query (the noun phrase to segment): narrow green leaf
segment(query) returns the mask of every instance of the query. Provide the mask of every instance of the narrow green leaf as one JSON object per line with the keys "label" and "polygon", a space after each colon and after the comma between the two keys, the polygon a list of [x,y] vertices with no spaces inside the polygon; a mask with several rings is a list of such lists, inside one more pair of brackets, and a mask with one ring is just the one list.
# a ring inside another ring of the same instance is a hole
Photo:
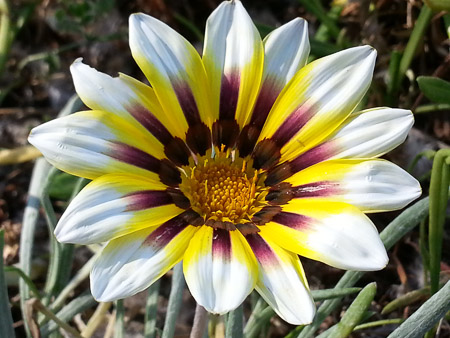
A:
{"label": "narrow green leaf", "polygon": [[124,327],[125,327],[124,323],[125,311],[124,306],[123,299],[122,299],[115,301],[116,311],[116,319],[114,327],[114,337],[117,338],[123,338],[125,335],[125,331]]}
{"label": "narrow green leaf", "polygon": [[393,104],[394,102],[394,98],[396,89],[396,85],[398,82],[400,62],[402,57],[402,54],[398,51],[393,51],[391,52],[389,65],[388,71],[387,86],[387,93],[388,95],[387,100],[389,104]]}
{"label": "narrow green leaf", "polygon": [[426,30],[431,20],[433,13],[431,9],[423,3],[419,16],[416,21],[413,29],[411,33],[400,62],[399,67],[398,75],[396,78],[397,81],[394,85],[393,92],[395,93],[399,88],[407,70],[408,70],[418,48],[422,43]]}
{"label": "narrow green leaf", "polygon": [[450,309],[450,280],[445,286],[428,300],[398,328],[393,333],[388,336],[388,338],[406,338],[421,337],[437,323]]}
{"label": "narrow green leaf", "polygon": [[226,333],[225,338],[239,338],[243,337],[243,307],[241,304],[238,308],[228,314],[228,316],[226,324]]}
{"label": "narrow green leaf", "polygon": [[158,280],[150,286],[147,292],[147,299],[145,311],[145,315],[144,338],[152,338],[156,337],[156,320],[158,304],[158,299],[160,287],[160,280]]}
{"label": "narrow green leaf", "polygon": [[[92,307],[98,303],[94,299],[89,291],[88,291],[73,300],[68,304],[61,309],[56,315],[61,321],[66,322],[72,320],[74,316]],[[41,327],[41,337],[47,337],[54,332],[59,328],[57,324],[53,322],[49,322]]]}
{"label": "narrow green leaf", "polygon": [[365,323],[358,325],[354,328],[354,331],[381,326],[397,324],[400,324],[405,320],[401,318],[396,318],[394,319],[389,319],[376,321]]}
{"label": "narrow green leaf", "polygon": [[173,338],[175,331],[176,320],[178,316],[182,301],[182,297],[185,287],[185,279],[184,279],[182,263],[179,263],[173,268],[172,283],[167,310],[164,326],[162,334],[162,338]]}
{"label": "narrow green leaf", "polygon": [[[385,228],[380,235],[380,237],[384,244],[388,251],[394,244],[415,227],[428,215],[429,201],[428,197],[419,201],[404,211]],[[324,301],[318,309],[315,317],[313,321],[310,325],[304,327],[298,336],[300,338],[307,338],[312,337],[323,321],[330,313],[338,307],[341,302],[342,298],[333,299]],[[334,288],[345,288],[352,287],[364,274],[364,272],[352,271],[347,271],[339,281]]]}
{"label": "narrow green leaf", "polygon": [[409,292],[402,296],[392,301],[385,306],[382,310],[381,314],[383,315],[388,314],[397,309],[403,307],[407,306],[413,303],[428,297],[430,290],[429,286],[424,288],[420,289]]}
{"label": "narrow green leaf", "polygon": [[305,8],[309,12],[315,15],[321,22],[323,24],[328,28],[328,31],[332,37],[336,38],[339,36],[340,30],[335,21],[327,15],[327,14],[319,0],[298,0]]}
{"label": "narrow green leaf", "polygon": [[39,291],[31,279],[20,269],[14,266],[5,266],[3,270],[6,272],[10,272],[18,274],[20,278],[22,278],[29,288],[33,293],[35,298],[40,299],[41,297]]}
{"label": "narrow green leaf", "polygon": [[447,0],[424,0],[424,1],[432,10],[436,12],[443,11],[450,11],[450,2]]}
{"label": "narrow green leaf", "polygon": [[78,177],[62,172],[58,172],[52,181],[49,188],[48,193],[51,198],[59,199],[65,201],[69,200],[72,195],[73,190],[74,190],[78,183],[79,179]]}
{"label": "narrow green leaf", "polygon": [[450,110],[450,104],[445,104],[433,103],[431,104],[427,104],[419,106],[415,109],[413,113],[416,114],[420,114],[432,112],[441,111],[445,111]]}
{"label": "narrow green leaf", "polygon": [[376,283],[370,283],[361,291],[355,299],[341,318],[340,322],[318,336],[318,338],[331,337],[338,337],[343,338],[347,337],[351,334],[353,330],[362,320],[364,316],[365,312],[369,307],[375,296],[376,292]]}
{"label": "narrow green leaf", "polygon": [[3,259],[4,237],[4,230],[0,230],[0,255],[1,253],[0,262],[0,314],[0,337],[15,337],[12,317],[10,309],[8,292],[4,274],[3,265]]}
{"label": "narrow green leaf", "polygon": [[450,13],[445,13],[447,14],[443,15],[443,19],[444,23],[448,38],[450,39]]}
{"label": "narrow green leaf", "polygon": [[431,101],[435,103],[446,104],[450,104],[450,82],[444,80],[436,77],[426,76],[418,76],[417,80],[419,87],[423,94]]}
{"label": "narrow green leaf", "polygon": [[439,282],[440,266],[442,251],[442,245],[445,219],[448,197],[448,192],[450,180],[450,168],[445,162],[446,158],[450,156],[450,149],[442,149],[436,152],[433,163],[430,186],[429,236],[429,250],[430,262],[429,264],[430,274],[431,294],[435,293],[439,287]]}
{"label": "narrow green leaf", "polygon": [[[32,253],[33,251],[34,237],[37,221],[39,217],[39,210],[40,204],[39,200],[42,190],[42,183],[51,167],[45,159],[41,158],[36,161],[36,163],[34,167],[28,192],[28,198],[23,217],[20,244],[19,248],[20,266],[21,270],[27,275],[30,275],[31,271]],[[28,285],[22,278],[19,282],[20,302],[23,318],[27,318],[27,313],[26,302],[30,297],[30,290]],[[27,336],[32,336],[27,321],[24,321],[24,325]]]}
{"label": "narrow green leaf", "polygon": [[[275,311],[269,306],[267,306],[263,299],[260,299],[257,304],[250,317],[244,332],[247,338],[252,337],[256,337],[264,326],[266,322],[268,322],[273,315],[275,315]],[[334,288],[335,289],[312,290],[311,293],[314,301],[322,301],[328,299],[338,298],[359,292],[360,292],[362,288],[355,287],[351,288],[344,288],[340,289]]]}
{"label": "narrow green leaf", "polygon": [[352,294],[357,293],[361,291],[361,288],[357,287],[350,287],[348,288],[344,288],[340,289],[336,288],[330,289],[316,290],[312,290],[311,292],[312,296],[314,299],[314,301],[321,301],[329,299],[338,298]]}

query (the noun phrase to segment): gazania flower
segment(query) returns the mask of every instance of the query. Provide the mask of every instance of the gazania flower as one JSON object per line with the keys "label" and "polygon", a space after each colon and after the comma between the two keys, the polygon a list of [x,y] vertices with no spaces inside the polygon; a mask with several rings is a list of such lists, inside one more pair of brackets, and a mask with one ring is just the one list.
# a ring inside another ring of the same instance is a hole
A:
{"label": "gazania flower", "polygon": [[109,301],[127,297],[145,289],[182,260],[187,284],[197,302],[211,312],[220,314],[235,309],[255,288],[283,319],[296,325],[312,321],[315,309],[298,254],[339,268],[355,270],[379,270],[387,264],[388,257],[375,227],[365,214],[401,208],[420,195],[418,182],[395,164],[377,158],[403,142],[413,122],[412,112],[400,109],[382,108],[354,111],[370,85],[377,52],[368,46],[348,49],[305,65],[310,50],[305,20],[295,19],[275,30],[263,41],[241,3],[237,0],[223,3],[208,18],[202,58],[187,40],[162,22],[143,13],[130,16],[130,45],[133,56],[149,81],[149,86],[122,74],[117,79],[100,73],[78,60],[70,67],[77,92],[90,110],[52,121],[33,129],[29,139],[54,166],[66,172],[93,180],[72,202],[58,223],[55,234],[59,242],[85,244],[107,242],[91,273],[91,292],[98,301]]}

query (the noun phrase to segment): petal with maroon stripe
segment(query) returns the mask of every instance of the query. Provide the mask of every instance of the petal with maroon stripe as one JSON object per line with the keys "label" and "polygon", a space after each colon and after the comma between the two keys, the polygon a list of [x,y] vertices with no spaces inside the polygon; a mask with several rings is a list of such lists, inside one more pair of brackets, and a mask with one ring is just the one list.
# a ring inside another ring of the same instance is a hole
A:
{"label": "petal with maroon stripe", "polygon": [[125,174],[108,174],[100,177],[88,184],[72,201],[57,224],[55,231],[56,238],[62,243],[87,244],[101,243],[140,230],[162,224],[177,215],[182,213],[184,209],[189,207],[189,201],[184,198],[184,204],[181,192],[177,197],[176,191],[168,190],[164,184],[147,178]]}
{"label": "petal with maroon stripe", "polygon": [[276,204],[287,203],[286,198],[315,198],[338,202],[344,202],[355,206],[365,213],[387,211],[401,209],[421,195],[421,188],[419,182],[407,172],[394,164],[381,159],[367,160],[356,160],[342,159],[322,162],[307,168],[293,175],[277,186],[271,188],[267,199]]}
{"label": "petal with maroon stripe", "polygon": [[257,96],[262,74],[264,53],[262,42],[257,30],[241,2],[237,1],[223,1],[207,20],[203,60],[209,81],[209,85],[212,91],[212,108],[215,115],[215,122],[213,126],[213,140],[215,145],[219,146],[223,144],[230,147],[234,145],[240,130],[244,125],[248,118]]}
{"label": "petal with maroon stripe", "polygon": [[268,236],[261,232],[255,234],[247,235],[246,238],[257,259],[259,267],[259,278],[256,287],[257,290],[268,304],[272,307],[279,316],[291,324],[300,325],[308,324],[312,321],[315,314],[315,306],[298,256],[282,248],[277,244]]}
{"label": "petal with maroon stripe", "polygon": [[[270,113],[259,138],[260,144],[256,147],[254,155],[258,167],[267,168],[271,163],[266,164],[266,158],[271,160],[274,155],[282,161],[289,160],[320,143],[338,127],[351,113],[367,91],[371,82],[376,54],[375,50],[369,46],[351,48],[317,60],[302,68],[280,94]],[[270,147],[273,154],[266,154],[269,148],[267,142],[271,143]]]}
{"label": "petal with maroon stripe", "polygon": [[287,161],[271,169],[265,184],[273,185],[278,183],[298,172],[317,163],[327,160],[334,159],[369,158],[378,157],[390,151],[402,143],[406,138],[414,122],[414,118],[410,110],[387,108],[384,107],[365,110],[353,113],[336,131],[320,144],[303,153],[290,161]]}
{"label": "petal with maroon stripe", "polygon": [[261,233],[274,241],[282,247],[302,256],[317,260],[340,269],[366,271],[379,270],[385,267],[388,261],[387,253],[375,227],[368,217],[355,207],[348,204],[323,200],[307,199],[295,199],[282,206],[283,211],[274,216],[270,222],[261,227]]}
{"label": "petal with maroon stripe", "polygon": [[[116,115],[102,111],[84,111],[50,121],[35,128],[30,133],[29,142],[38,148],[52,165],[71,174],[91,179],[109,173],[128,173],[140,176],[147,176],[154,180],[159,180],[168,185],[176,185],[181,182],[180,171],[165,158],[164,154],[160,154],[156,145],[143,132]],[[163,158],[158,158],[150,154],[156,153]]]}
{"label": "petal with maroon stripe", "polygon": [[305,65],[310,51],[307,22],[300,18],[296,18],[271,32],[263,41],[265,54],[262,81],[259,93],[249,121],[240,135],[238,145],[241,156],[247,156],[253,149],[269,113],[275,101],[285,85],[289,82],[299,69]]}
{"label": "petal with maroon stripe", "polygon": [[[210,96],[205,70],[199,54],[189,42],[166,24],[150,16],[140,13],[131,15],[129,20],[130,32],[130,47],[135,60],[146,76],[154,90],[166,115],[165,123],[173,135],[185,139],[190,128],[197,128],[196,134],[198,138],[203,137],[202,142],[191,137],[187,139],[188,144],[193,151],[203,154],[210,146],[210,129],[213,119],[213,115],[210,102]],[[189,144],[194,139],[197,143]],[[201,133],[197,130],[201,128]]]}
{"label": "petal with maroon stripe", "polygon": [[186,280],[191,293],[198,303],[210,312],[218,314],[223,314],[237,308],[254,288],[257,277],[257,266],[255,258],[248,244],[241,233],[237,230],[231,231],[220,229],[214,229],[209,226],[202,226],[192,239],[185,254],[183,263]]}
{"label": "petal with maroon stripe", "polygon": [[91,292],[95,299],[103,302],[126,298],[144,290],[163,275],[182,259],[189,242],[199,228],[189,225],[194,216],[192,211],[186,211],[159,226],[147,228],[115,239],[108,243],[94,264],[91,274]]}

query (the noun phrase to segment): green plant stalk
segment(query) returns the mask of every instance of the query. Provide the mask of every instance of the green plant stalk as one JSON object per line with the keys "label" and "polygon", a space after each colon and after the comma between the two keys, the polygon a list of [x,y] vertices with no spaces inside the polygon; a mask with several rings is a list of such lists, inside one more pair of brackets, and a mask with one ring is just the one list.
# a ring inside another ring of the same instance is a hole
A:
{"label": "green plant stalk", "polygon": [[421,158],[424,157],[430,160],[431,160],[434,158],[436,151],[432,150],[426,150],[422,152],[421,152],[415,156],[415,157],[409,166],[408,165],[407,171],[410,173],[412,173],[415,167]]}
{"label": "green plant stalk", "polygon": [[74,289],[89,276],[90,271],[94,263],[97,258],[101,253],[100,251],[92,257],[83,266],[66,286],[59,294],[56,299],[52,303],[50,307],[53,311],[59,310],[63,306],[65,301],[69,296]]}
{"label": "green plant stalk", "polygon": [[9,5],[7,0],[0,0],[0,77],[4,70],[8,56],[11,43],[11,22],[9,9]]}
{"label": "green plant stalk", "polygon": [[[429,266],[430,258],[427,243],[428,243],[427,232],[427,225],[426,220],[423,220],[420,224],[419,240],[419,244],[420,252],[422,257],[423,267],[424,280],[428,282],[429,274]],[[429,289],[428,292],[429,294]]]}
{"label": "green plant stalk", "polygon": [[268,306],[257,314],[256,322],[255,324],[257,325],[252,325],[247,328],[246,326],[245,334],[245,338],[256,338],[263,330],[265,326],[270,320],[270,319],[275,313],[272,308]]}
{"label": "green plant stalk", "polygon": [[[84,311],[92,307],[97,304],[97,303],[92,296],[89,291],[88,291],[73,300],[68,304],[61,309],[56,315],[61,321],[66,322],[72,320],[75,315]],[[49,322],[41,327],[40,331],[42,337],[47,337],[58,329],[59,327],[55,322]]]}
{"label": "green plant stalk", "polygon": [[[35,231],[36,224],[39,217],[40,198],[42,195],[43,188],[42,183],[46,178],[51,167],[45,159],[41,158],[36,161],[33,171],[28,192],[28,199],[24,212],[19,250],[20,264],[21,270],[28,276],[30,275]],[[20,298],[20,302],[23,318],[28,318],[27,312],[26,302],[30,297],[30,291],[28,285],[21,279],[19,283]],[[82,103],[75,94],[67,103],[58,115],[59,117],[67,115],[81,108]],[[26,335],[31,338],[30,329],[26,320],[24,324]]]}
{"label": "green plant stalk", "polygon": [[338,323],[329,329],[318,336],[317,338],[333,337],[337,337],[344,338],[349,336],[357,325],[361,322],[363,318],[365,313],[369,307],[375,296],[376,292],[376,283],[370,283],[362,290],[351,304]]}
{"label": "green plant stalk", "polygon": [[172,282],[171,291],[170,291],[168,307],[163,330],[162,334],[162,338],[173,338],[175,330],[175,326],[178,315],[181,305],[182,301],[182,297],[185,287],[185,281],[183,273],[183,268],[182,263],[178,263],[173,269]]}
{"label": "green plant stalk", "polygon": [[58,282],[58,269],[61,256],[62,245],[58,242],[56,240],[53,234],[57,223],[57,219],[48,195],[48,191],[52,181],[59,171],[59,170],[52,166],[43,184],[42,193],[40,199],[44,212],[48,227],[50,246],[49,264],[46,281],[44,289],[45,294],[42,300],[44,305],[48,305],[54,293],[56,293],[56,285]]}
{"label": "green plant stalk", "polygon": [[450,13],[446,13],[443,17],[444,23],[446,30],[448,38],[450,39]]}
{"label": "green plant stalk", "polygon": [[48,194],[51,183],[56,175],[59,171],[54,167],[50,172],[46,182],[45,181],[41,200],[48,226],[49,232],[49,237],[51,245],[50,260],[48,272],[45,287],[45,295],[43,299],[43,303],[48,306],[50,299],[61,291],[67,283],[70,275],[73,260],[74,246],[71,244],[63,244],[58,242],[54,236],[54,232],[57,222],[56,217],[50,198]]}
{"label": "green plant stalk", "polygon": [[431,9],[424,3],[418,18],[411,33],[409,40],[406,46],[402,57],[400,61],[399,67],[398,74],[396,78],[396,82],[393,89],[393,93],[397,92],[405,75],[406,72],[410,66],[415,54],[418,47],[423,39],[423,37],[432,17],[433,13]]}
{"label": "green plant stalk", "polygon": [[14,266],[6,266],[2,269],[6,272],[12,272],[18,274],[20,278],[22,278],[29,288],[33,293],[35,298],[40,299],[41,299],[41,296],[39,291],[31,279],[20,269]]}
{"label": "green plant stalk", "polygon": [[244,335],[246,338],[250,336],[248,335],[255,330],[254,327],[256,326],[260,326],[261,321],[260,320],[261,312],[268,307],[266,302],[265,302],[263,298],[259,298],[254,307],[250,316],[244,329]]}
{"label": "green plant stalk", "polygon": [[389,338],[406,338],[421,337],[429,330],[450,310],[450,280],[446,285],[428,300],[413,314],[401,324],[402,325],[387,337]]}
{"label": "green plant stalk", "polygon": [[364,329],[377,327],[381,326],[397,324],[401,324],[405,320],[401,318],[396,318],[394,319],[388,319],[375,321],[361,324],[356,326],[353,331],[362,330]]}
{"label": "green plant stalk", "polygon": [[225,338],[241,338],[243,335],[243,308],[242,303],[238,308],[228,314],[228,317],[226,323]]}
{"label": "green plant stalk", "polygon": [[[382,309],[381,314],[384,315],[388,314],[402,307],[408,306],[415,302],[429,298],[430,294],[430,287],[428,286],[423,288],[409,292],[395,299],[389,303]],[[444,283],[441,283],[440,286],[444,286]]]}
{"label": "green plant stalk", "polygon": [[204,38],[203,34],[197,27],[197,26],[185,17],[181,15],[178,13],[174,13],[174,18],[183,25],[191,31],[195,36],[198,40],[199,42],[203,42]]}
{"label": "green plant stalk", "polygon": [[[380,235],[380,238],[388,251],[394,244],[415,227],[428,215],[429,201],[428,197],[419,201],[404,211],[385,228]],[[300,338],[313,337],[315,332],[323,321],[332,311],[336,309],[341,302],[342,298],[333,299],[324,301],[318,309],[315,318],[311,324],[303,328],[303,329],[298,336]],[[354,271],[347,271],[339,281],[334,288],[345,288],[352,287],[364,274],[364,272]]]}
{"label": "green plant stalk", "polygon": [[[36,163],[34,167],[28,192],[28,198],[23,217],[19,251],[20,262],[20,267],[24,274],[29,276],[31,272],[31,267],[34,237],[36,225],[39,215],[39,199],[42,193],[42,186],[41,182],[45,179],[51,167],[45,159],[41,158],[36,161]],[[30,290],[28,285],[22,278],[19,282],[20,302],[23,318],[29,318],[28,311],[25,303],[30,297]],[[31,332],[27,321],[24,321],[25,332],[28,337],[31,337]]]}
{"label": "green plant stalk", "polygon": [[158,304],[158,299],[160,287],[160,281],[159,279],[149,287],[147,293],[147,298],[145,311],[145,315],[144,338],[156,338],[156,320]]}
{"label": "green plant stalk", "polygon": [[339,27],[336,24],[332,19],[328,16],[319,0],[298,0],[305,8],[309,12],[315,15],[320,21],[322,23],[327,27],[330,34],[333,38],[337,39],[339,35],[340,31]]}
{"label": "green plant stalk", "polygon": [[400,61],[401,63],[402,54],[398,51],[393,50],[391,54],[388,71],[387,92],[387,96],[386,100],[389,105],[395,104],[394,103],[394,94],[396,90],[396,86],[398,82],[399,71]]}
{"label": "green plant stalk", "polygon": [[[329,41],[329,34],[328,27],[323,23],[322,23],[317,30],[315,36],[313,37],[319,41],[325,42]],[[342,11],[343,7],[341,6],[332,6],[328,12],[327,15],[333,22],[337,22]]]}
{"label": "green plant stalk", "polygon": [[3,261],[4,237],[4,230],[0,230],[0,251],[1,255],[0,260],[0,314],[1,312],[0,321],[0,337],[15,337],[12,316],[11,312],[7,287],[5,279]]}
{"label": "green plant stalk", "polygon": [[33,305],[33,308],[37,310],[50,319],[59,327],[70,333],[71,336],[78,338],[82,338],[78,331],[73,328],[64,321],[60,319],[38,299],[33,299],[29,301],[31,301]]}
{"label": "green plant stalk", "polygon": [[445,162],[446,158],[450,156],[450,149],[441,149],[436,153],[434,158],[431,176],[430,189],[429,226],[429,251],[430,261],[429,265],[430,275],[431,295],[437,292],[439,288],[439,284],[440,264],[442,252],[442,242],[446,211],[448,199],[448,192],[450,180],[450,168]]}
{"label": "green plant stalk", "polygon": [[114,330],[114,337],[117,338],[123,338],[125,333],[124,329],[125,325],[124,324],[124,315],[125,311],[123,301],[122,299],[116,301],[116,318]]}
{"label": "green plant stalk", "polygon": [[[274,314],[275,316],[275,311],[271,307],[266,305],[266,304],[262,298],[260,298],[245,328],[245,337],[254,337],[259,334],[264,326],[270,319]],[[359,292],[362,290],[358,287],[354,287],[352,288],[335,289],[312,290],[311,294],[315,302],[329,299],[338,298]]]}

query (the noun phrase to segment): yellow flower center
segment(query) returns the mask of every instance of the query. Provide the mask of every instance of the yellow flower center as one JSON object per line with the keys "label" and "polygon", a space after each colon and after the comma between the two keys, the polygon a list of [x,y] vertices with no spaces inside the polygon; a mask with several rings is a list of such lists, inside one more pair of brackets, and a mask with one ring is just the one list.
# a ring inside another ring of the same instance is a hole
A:
{"label": "yellow flower center", "polygon": [[192,209],[205,219],[205,221],[211,220],[225,222],[231,222],[235,224],[250,222],[253,214],[259,210],[266,204],[263,197],[267,194],[256,170],[248,167],[248,162],[239,158],[233,161],[230,157],[220,151],[214,158],[206,156],[199,158],[196,164],[186,169],[186,175],[182,178],[182,182],[180,188],[183,192],[190,200]]}

